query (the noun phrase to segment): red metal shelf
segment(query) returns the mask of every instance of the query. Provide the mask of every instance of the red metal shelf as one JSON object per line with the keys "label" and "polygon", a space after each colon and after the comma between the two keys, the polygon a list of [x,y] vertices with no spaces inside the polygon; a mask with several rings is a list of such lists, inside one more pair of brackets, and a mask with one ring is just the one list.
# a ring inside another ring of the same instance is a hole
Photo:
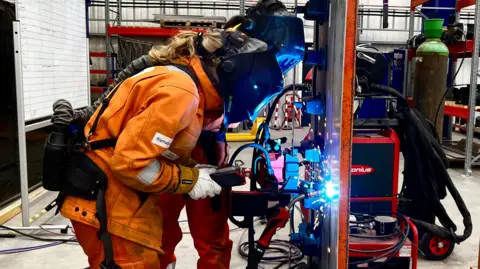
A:
{"label": "red metal shelf", "polygon": [[107,71],[105,70],[101,70],[91,69],[90,72],[90,74],[107,74]]}
{"label": "red metal shelf", "polygon": [[[106,57],[106,52],[90,52],[89,55],[91,57]],[[111,53],[111,57],[116,57],[116,53]]]}
{"label": "red metal shelf", "polygon": [[91,86],[90,88],[90,92],[98,93],[102,93],[107,89],[104,87]]}
{"label": "red metal shelf", "polygon": [[469,117],[469,113],[468,106],[457,106],[445,105],[444,110],[444,115],[456,117],[463,119],[467,119],[467,121]]}
{"label": "red metal shelf", "polygon": [[457,12],[460,12],[461,9],[475,4],[476,2],[476,0],[457,0]]}
{"label": "red metal shelf", "polygon": [[[444,110],[444,114],[447,116],[452,116],[468,120],[469,118],[469,106],[461,105],[455,105],[445,104]],[[476,106],[475,110],[478,111],[480,111],[480,106]]]}
{"label": "red metal shelf", "polygon": [[184,31],[204,32],[206,30],[196,29],[187,29],[183,30],[172,28],[168,28],[146,27],[132,27],[112,26],[108,25],[108,35],[132,36],[147,36],[166,37],[170,37],[175,35]]}
{"label": "red metal shelf", "polygon": [[[470,58],[472,57],[473,45],[473,40],[467,40],[465,41],[458,41],[457,43],[450,45],[447,46],[449,50],[449,53],[454,55],[454,61],[455,61],[459,58]],[[413,58],[416,57],[416,50],[412,49],[408,49],[408,61],[412,61]]]}
{"label": "red metal shelf", "polygon": [[464,41],[460,41],[452,45],[448,45],[449,53],[454,55],[454,60],[458,59],[459,58],[470,58],[472,57],[473,45],[474,41],[472,40],[468,40]]}
{"label": "red metal shelf", "polygon": [[413,11],[415,11],[415,7],[416,7],[425,3],[429,1],[430,0],[411,0],[410,10]]}

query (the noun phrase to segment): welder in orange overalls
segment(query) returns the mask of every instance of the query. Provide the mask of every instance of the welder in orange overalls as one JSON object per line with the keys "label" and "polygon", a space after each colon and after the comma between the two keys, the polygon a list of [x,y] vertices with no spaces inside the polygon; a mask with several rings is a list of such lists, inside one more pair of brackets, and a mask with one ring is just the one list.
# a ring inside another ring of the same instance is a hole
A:
{"label": "welder in orange overalls", "polygon": [[[160,268],[161,258],[164,254],[162,246],[162,235],[176,233],[175,228],[164,224],[162,215],[166,214],[169,220],[177,221],[178,217],[170,215],[169,209],[179,213],[184,205],[192,201],[199,208],[194,214],[198,214],[198,221],[221,226],[217,234],[205,234],[200,225],[192,225],[192,232],[201,232],[196,236],[206,241],[211,239],[218,240],[202,246],[196,241],[196,246],[202,256],[199,266],[219,265],[228,268],[231,242],[228,238],[228,228],[225,212],[207,213],[211,208],[211,201],[201,199],[219,194],[221,189],[209,176],[215,169],[196,166],[191,156],[203,129],[213,127],[206,120],[207,115],[222,114],[222,96],[230,109],[225,112],[225,117],[234,117],[235,120],[248,117],[248,107],[232,102],[234,93],[231,86],[235,83],[245,89],[248,85],[257,92],[260,101],[270,96],[271,91],[279,92],[282,88],[282,75],[273,50],[268,50],[265,43],[258,41],[254,47],[251,42],[246,50],[242,44],[226,46],[232,39],[228,36],[232,35],[236,42],[240,34],[234,32],[227,34],[221,33],[183,33],[176,37],[166,46],[152,49],[149,55],[154,65],[160,62],[161,66],[151,67],[124,81],[112,91],[90,119],[85,128],[88,146],[85,154],[107,177],[105,200],[108,229],[102,228],[98,206],[99,202],[67,193],[61,211],[64,216],[71,219],[79,242],[88,257],[91,268],[119,268]],[[63,101],[55,103],[54,124],[61,124]],[[81,168],[80,177],[72,179],[72,186],[89,177],[88,171]],[[223,60],[218,64],[216,53],[221,47]],[[179,66],[186,66],[195,76],[190,75]],[[200,251],[210,248],[210,257]],[[262,74],[262,77],[248,77],[252,74]],[[232,73],[232,63],[239,73]],[[266,89],[263,97],[259,87]],[[188,211],[189,218],[193,219],[192,211]],[[112,139],[116,140],[114,145],[108,144]],[[106,148],[97,146],[106,143]],[[259,104],[248,104],[255,107]]]}
{"label": "welder in orange overalls", "polygon": [[[181,231],[178,225],[178,217],[183,207],[187,207],[190,229],[200,256],[197,268],[229,268],[231,242],[228,238],[227,216],[223,207],[219,212],[212,211],[212,199],[200,199],[218,193],[218,188],[207,175],[213,172],[212,168],[192,167],[195,162],[222,165],[226,159],[225,148],[221,146],[222,135],[207,133],[213,130],[218,130],[222,121],[218,120],[225,108],[225,123],[234,122],[255,117],[260,105],[282,89],[282,70],[275,59],[276,49],[269,49],[259,40],[249,39],[240,33],[232,31],[228,34],[208,33],[204,35],[186,33],[175,37],[169,45],[153,49],[148,56],[139,60],[156,67],[148,68],[132,77],[125,80],[114,92],[108,95],[108,105],[104,111],[98,109],[86,125],[85,133],[92,142],[118,137],[114,148],[104,148],[87,152],[87,156],[94,161],[108,177],[108,188],[105,196],[108,215],[108,230],[112,235],[114,261],[123,268],[134,268],[138,265],[150,268],[173,266],[175,259],[173,252],[181,237]],[[62,214],[72,220],[81,244],[93,269],[106,259],[101,241],[96,239],[98,223],[95,213],[95,202],[68,196],[63,205]],[[81,120],[82,113],[74,113],[71,119],[65,120],[64,103],[58,101],[53,121],[58,124]],[[211,150],[207,153],[203,148],[215,148],[210,145],[217,144],[214,159]],[[161,242],[162,230],[166,231]],[[138,60],[134,69],[138,71]],[[188,68],[187,72],[178,65]]]}

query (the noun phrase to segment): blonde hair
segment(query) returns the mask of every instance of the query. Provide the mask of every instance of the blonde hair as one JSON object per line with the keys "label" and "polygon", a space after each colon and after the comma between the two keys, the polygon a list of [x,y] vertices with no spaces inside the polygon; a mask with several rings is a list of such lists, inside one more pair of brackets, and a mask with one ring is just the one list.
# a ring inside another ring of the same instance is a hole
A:
{"label": "blonde hair", "polygon": [[[186,32],[183,32],[171,38],[169,42],[165,45],[156,46],[151,49],[149,53],[149,56],[153,63],[169,64],[170,63],[180,63],[184,62],[185,58],[189,58],[195,55],[198,55],[196,49],[196,38],[198,37],[198,33],[190,31]],[[202,34],[202,44],[206,51],[212,53],[222,47],[222,38],[219,32],[208,31]]]}

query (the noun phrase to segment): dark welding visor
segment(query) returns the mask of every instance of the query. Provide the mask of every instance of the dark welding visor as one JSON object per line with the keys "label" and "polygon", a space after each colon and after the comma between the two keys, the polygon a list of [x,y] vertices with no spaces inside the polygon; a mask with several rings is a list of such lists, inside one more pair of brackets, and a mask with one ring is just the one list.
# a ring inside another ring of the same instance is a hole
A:
{"label": "dark welding visor", "polygon": [[240,122],[248,119],[254,121],[261,109],[275,96],[281,92],[283,88],[283,81],[282,72],[278,64],[275,50],[270,49],[262,52],[243,53],[237,54],[224,58],[217,68],[217,72],[219,79],[219,92],[224,101],[224,124]]}
{"label": "dark welding visor", "polygon": [[280,67],[282,74],[284,74],[293,68],[297,64],[303,60],[305,49],[305,42],[303,22],[302,19],[292,16],[283,16],[257,15],[252,19],[252,23],[244,30],[248,36],[261,40],[266,43],[270,49],[276,49],[276,58]]}

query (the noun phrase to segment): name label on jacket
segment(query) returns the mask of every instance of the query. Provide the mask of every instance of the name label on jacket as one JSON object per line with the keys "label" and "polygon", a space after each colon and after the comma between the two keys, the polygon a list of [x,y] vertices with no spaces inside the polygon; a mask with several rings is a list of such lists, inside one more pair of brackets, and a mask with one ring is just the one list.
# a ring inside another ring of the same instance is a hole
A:
{"label": "name label on jacket", "polygon": [[157,132],[156,132],[152,140],[152,143],[157,145],[161,147],[167,148],[168,149],[170,147],[173,140],[173,139],[161,134]]}

